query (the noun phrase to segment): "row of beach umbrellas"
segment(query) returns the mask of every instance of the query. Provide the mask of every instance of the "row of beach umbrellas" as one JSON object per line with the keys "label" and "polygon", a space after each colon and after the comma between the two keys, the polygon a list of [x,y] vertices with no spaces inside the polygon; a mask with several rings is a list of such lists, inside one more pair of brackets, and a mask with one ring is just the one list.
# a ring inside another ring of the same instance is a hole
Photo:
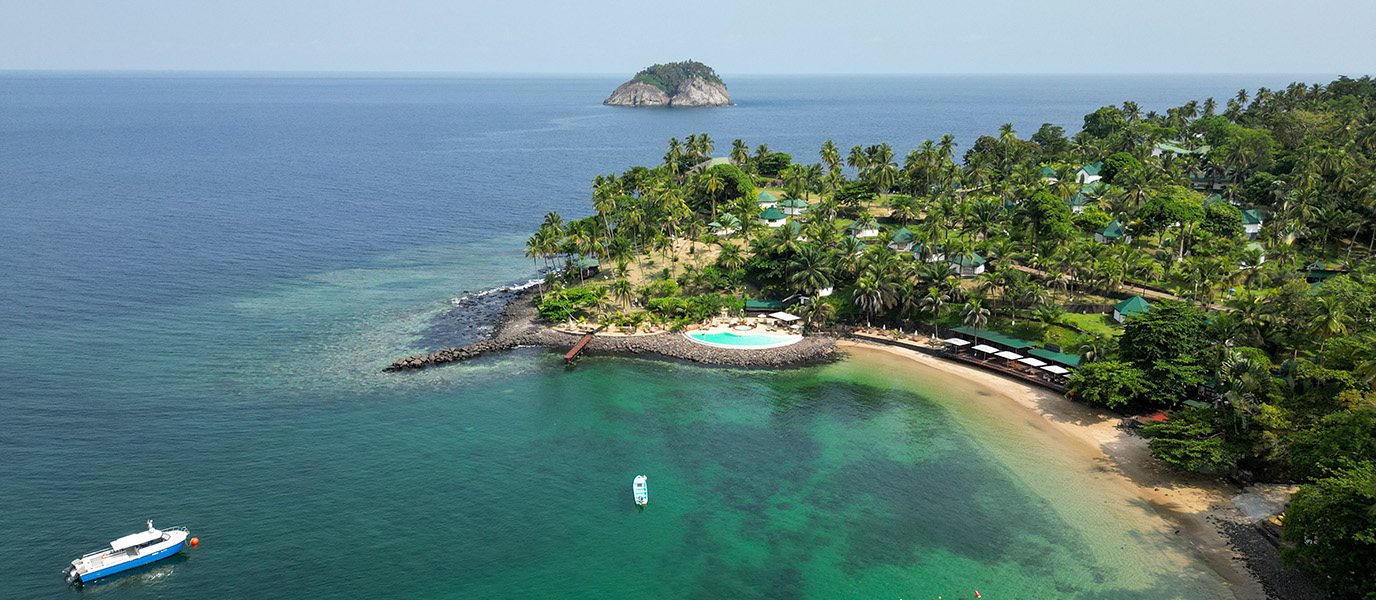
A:
{"label": "row of beach umbrellas", "polygon": [[[1069,370],[1057,365],[1052,365],[1034,357],[1026,357],[1010,351],[1003,351],[988,345],[980,344],[974,346],[970,349],[986,354],[990,354],[1010,361],[1014,361],[1058,375],[1067,375]],[[962,347],[972,344],[968,340],[957,338],[950,338],[943,341],[955,347]]]}

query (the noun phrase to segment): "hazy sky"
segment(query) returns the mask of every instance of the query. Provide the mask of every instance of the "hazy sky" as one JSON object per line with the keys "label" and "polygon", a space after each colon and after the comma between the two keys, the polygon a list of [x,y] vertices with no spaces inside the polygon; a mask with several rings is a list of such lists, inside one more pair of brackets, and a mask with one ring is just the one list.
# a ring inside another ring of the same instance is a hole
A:
{"label": "hazy sky", "polygon": [[367,1],[361,0],[0,0],[0,69],[334,71],[501,73],[631,73],[650,63],[693,58],[728,74],[862,73],[1341,73],[1357,75],[1376,71],[1376,37],[1369,30],[1376,17],[1376,0],[1166,0],[1126,2],[1119,0],[946,0],[942,1],[806,0],[791,2],[716,1],[420,0]]}

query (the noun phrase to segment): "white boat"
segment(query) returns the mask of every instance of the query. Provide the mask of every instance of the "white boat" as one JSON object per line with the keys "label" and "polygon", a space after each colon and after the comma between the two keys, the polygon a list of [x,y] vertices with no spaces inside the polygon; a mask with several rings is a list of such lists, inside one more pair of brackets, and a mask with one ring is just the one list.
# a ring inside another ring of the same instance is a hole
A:
{"label": "white boat", "polygon": [[633,489],[633,494],[634,500],[637,505],[646,505],[648,502],[647,477],[643,475],[639,475],[634,478]]}
{"label": "white boat", "polygon": [[149,519],[148,530],[124,536],[112,541],[109,548],[93,552],[73,561],[65,571],[68,583],[84,583],[173,556],[183,548],[189,536],[187,529],[179,527],[163,530],[155,529]]}

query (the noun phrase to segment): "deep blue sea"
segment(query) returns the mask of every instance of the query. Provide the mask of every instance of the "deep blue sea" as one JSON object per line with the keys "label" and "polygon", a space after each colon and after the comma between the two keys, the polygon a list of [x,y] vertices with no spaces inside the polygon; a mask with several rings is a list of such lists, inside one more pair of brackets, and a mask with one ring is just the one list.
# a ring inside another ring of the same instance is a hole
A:
{"label": "deep blue sea", "polygon": [[[359,598],[842,597],[957,597],[977,579],[1008,597],[1227,597],[1216,578],[1196,567],[1158,574],[1159,543],[1139,536],[1108,558],[1065,517],[1067,506],[1010,467],[1015,450],[982,449],[950,402],[901,383],[869,378],[853,363],[787,373],[738,372],[624,359],[591,359],[570,373],[550,354],[534,349],[400,377],[378,372],[394,358],[444,342],[429,334],[453,297],[532,276],[521,243],[545,212],[585,216],[592,176],[659,161],[668,138],[706,131],[724,155],[736,137],[811,161],[826,138],[843,147],[889,141],[899,154],[948,132],[964,147],[1008,121],[1026,138],[1044,121],[1076,130],[1085,112],[1132,98],[1148,111],[1290,82],[1293,76],[1092,77],[726,78],[738,107],[699,110],[638,110],[601,106],[617,78],[495,78],[61,74],[0,74],[0,540],[0,598]],[[190,527],[205,543],[166,564],[80,591],[63,586],[59,571],[69,560],[139,528],[145,519]],[[645,470],[664,492],[642,514],[628,507],[630,478]],[[914,504],[914,491],[961,480],[986,504],[940,494]],[[961,539],[960,527],[986,533],[996,544]],[[948,522],[933,527],[912,513],[930,509]],[[871,477],[896,484],[866,491]]]}

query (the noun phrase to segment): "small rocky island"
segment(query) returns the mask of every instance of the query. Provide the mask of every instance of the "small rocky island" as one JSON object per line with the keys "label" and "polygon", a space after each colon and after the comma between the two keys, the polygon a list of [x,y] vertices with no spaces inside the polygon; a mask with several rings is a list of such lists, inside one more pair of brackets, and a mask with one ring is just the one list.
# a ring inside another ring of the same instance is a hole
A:
{"label": "small rocky island", "polygon": [[688,61],[653,65],[637,73],[635,77],[619,86],[603,101],[604,105],[638,107],[711,107],[732,105],[727,88],[711,67],[692,60]]}

